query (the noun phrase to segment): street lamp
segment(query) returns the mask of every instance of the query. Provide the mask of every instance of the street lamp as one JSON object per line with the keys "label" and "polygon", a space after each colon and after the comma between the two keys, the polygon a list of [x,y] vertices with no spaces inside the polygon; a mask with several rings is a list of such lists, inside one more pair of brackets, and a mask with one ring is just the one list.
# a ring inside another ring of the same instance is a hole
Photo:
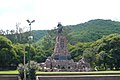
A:
{"label": "street lamp", "polygon": [[26,20],[29,24],[30,27],[28,39],[29,41],[29,45],[28,58],[28,80],[30,80],[30,58],[31,60],[30,53],[31,43],[33,39],[33,36],[31,34],[31,23],[34,23],[35,21],[36,20],[29,21],[31,20]]}

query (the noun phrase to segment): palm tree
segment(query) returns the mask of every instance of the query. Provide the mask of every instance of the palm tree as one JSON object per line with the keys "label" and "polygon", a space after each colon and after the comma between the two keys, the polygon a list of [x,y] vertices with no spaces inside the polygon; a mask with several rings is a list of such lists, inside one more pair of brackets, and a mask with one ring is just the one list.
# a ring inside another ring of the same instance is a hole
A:
{"label": "palm tree", "polygon": [[7,36],[9,34],[9,30],[7,28],[6,32]]}
{"label": "palm tree", "polygon": [[10,30],[10,33],[13,34],[15,33],[15,30]]}
{"label": "palm tree", "polygon": [[4,32],[1,28],[0,33],[2,36],[4,33]]}

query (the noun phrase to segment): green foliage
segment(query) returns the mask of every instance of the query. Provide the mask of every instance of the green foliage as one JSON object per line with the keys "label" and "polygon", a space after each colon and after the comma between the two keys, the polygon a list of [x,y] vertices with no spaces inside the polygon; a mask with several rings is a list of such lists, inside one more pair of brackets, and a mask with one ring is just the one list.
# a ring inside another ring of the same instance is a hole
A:
{"label": "green foliage", "polygon": [[91,43],[84,43],[78,42],[78,43],[74,45],[70,45],[69,43],[68,47],[69,51],[71,54],[73,60],[74,58],[74,61],[80,61],[78,60],[82,59],[83,52],[88,46],[89,48],[89,44]]}
{"label": "green foliage", "polygon": [[30,69],[28,69],[28,63],[24,66],[23,64],[19,64],[17,69],[18,69],[19,74],[22,80],[24,80],[24,69],[25,67],[26,76],[28,80],[28,74],[30,74],[30,79],[32,80],[36,80],[36,71],[41,70],[41,69],[40,65],[36,62],[34,61],[30,61]]}
{"label": "green foliage", "polygon": [[36,47],[35,51],[36,49],[36,55],[34,56],[34,60],[38,62],[44,62],[47,58],[49,55],[50,57],[53,52],[54,44],[52,37],[50,35],[46,35],[41,42],[41,44],[38,43],[34,45],[37,45],[39,47]]}
{"label": "green foliage", "polygon": [[[63,26],[64,30],[64,34],[67,38],[68,42],[68,48],[71,55],[74,60],[74,61],[78,61],[83,57],[91,64],[93,68],[97,66],[98,69],[101,70],[110,68],[111,69],[116,68],[114,69],[119,69],[120,67],[119,56],[120,58],[120,40],[119,36],[120,32],[120,22],[113,21],[109,20],[95,19],[97,20],[92,20],[81,24],[73,25]],[[0,66],[16,66],[20,63],[23,63],[23,55],[26,54],[26,64],[28,60],[28,53],[29,47],[28,40],[29,32],[21,33],[13,33],[13,30],[10,35],[9,33],[5,35],[2,33],[3,36],[0,36],[0,62],[1,60]],[[40,63],[40,62],[44,62],[49,55],[50,57],[53,52],[54,47],[55,43],[55,40],[57,33],[56,29],[52,29],[54,30],[36,30],[32,31],[32,35],[34,36],[34,43],[31,45],[30,50],[30,54],[31,60],[34,60]],[[118,34],[113,34],[116,33]]]}
{"label": "green foliage", "polygon": [[18,65],[19,63],[23,63],[23,57],[25,53],[26,55],[25,46],[24,44],[15,44],[14,47],[14,49],[17,55],[17,57],[15,61],[15,64]]}
{"label": "green foliage", "polygon": [[95,19],[97,20],[91,20],[87,22],[81,24],[68,26],[64,26],[67,28],[69,28],[70,31],[66,34],[70,37],[67,37],[70,43],[74,44],[78,41],[83,42],[92,42],[97,40],[103,37],[104,36],[106,36],[110,34],[116,33],[120,33],[120,22],[117,22],[109,20]]}
{"label": "green foliage", "polygon": [[[78,43],[79,42],[93,42],[99,39],[101,39],[101,38],[110,34],[116,33],[120,33],[120,22],[113,21],[109,20],[95,19],[97,20],[91,20],[87,22],[81,24],[73,25],[63,26],[64,30],[64,34],[67,38],[69,44],[70,43],[72,45],[74,45]],[[49,34],[45,34],[47,35],[41,38],[41,39],[36,42],[36,44],[40,45],[44,42],[44,38],[47,38],[49,36],[51,37],[50,40],[53,44],[55,42],[55,38],[57,34],[56,29],[52,29],[54,30],[49,30],[48,33]],[[54,47],[54,44],[53,45]]]}
{"label": "green foliage", "polygon": [[[14,44],[19,43],[23,43],[21,44],[25,43],[28,43],[28,37],[30,32],[18,33],[14,33],[16,32],[9,34],[4,35],[7,37],[7,38],[11,40]],[[33,30],[32,32],[32,36],[34,36],[33,39],[34,37],[34,42],[35,42],[40,39],[44,36],[45,36],[46,33],[47,35],[47,30]]]}
{"label": "green foliage", "polygon": [[83,53],[83,56],[88,63],[90,63],[91,67],[94,68],[95,67],[95,63],[96,59],[95,61],[96,57],[95,54],[92,48],[86,48]]}
{"label": "green foliage", "polygon": [[25,33],[21,33],[17,34],[19,33],[9,34],[4,35],[13,42],[12,43],[16,44],[17,43],[27,43],[28,41],[29,32],[23,32]]}
{"label": "green foliage", "polygon": [[[15,53],[16,51],[17,58],[16,58],[14,63],[17,65],[20,63],[23,63],[23,58],[25,53],[26,61],[28,61],[28,54],[29,48],[29,44],[15,44],[14,47]],[[31,60],[33,60],[36,53],[35,49],[32,45],[30,48],[30,52]]]}
{"label": "green foliage", "polygon": [[[120,32],[120,22],[117,22],[109,20],[95,19],[97,20],[92,20],[81,24],[66,26],[64,26],[64,34],[67,38],[68,42],[68,47],[70,54],[71,52],[72,58],[76,61],[77,61],[85,54],[88,54],[84,57],[89,57],[88,61],[93,65],[95,66],[96,64],[96,60],[91,58],[94,56],[98,56],[99,55],[95,55],[97,51],[97,49],[101,50],[99,48],[95,49],[94,49],[91,47],[88,46],[92,45],[90,44],[97,40],[103,38],[103,37],[113,33],[120,33],[119,30]],[[49,51],[53,51],[55,40],[55,38],[57,34],[56,29],[53,30],[49,30],[47,35],[43,37],[43,38],[36,42],[37,46],[43,46],[39,48],[41,51],[37,53],[39,53],[39,57],[37,56],[36,55],[37,61],[38,61],[40,57],[41,58],[39,62],[43,61],[49,56],[46,56],[46,50]],[[92,53],[93,52],[95,52],[89,56],[91,56],[92,57],[86,56],[90,53]],[[107,45],[106,43],[102,44],[100,43],[101,46]],[[90,52],[88,53],[87,52],[90,48],[92,51],[88,51]],[[48,54],[50,55],[53,53],[51,52]],[[98,44],[99,43],[97,43],[96,48]],[[85,48],[89,48],[88,50]],[[83,53],[84,51],[84,54]]]}
{"label": "green foliage", "polygon": [[1,68],[0,69],[5,69],[9,67],[9,66],[13,66],[14,65],[13,62],[15,57],[16,59],[16,54],[13,48],[12,42],[6,38],[2,36],[0,36],[0,66]]}
{"label": "green foliage", "polygon": [[[84,53],[85,58],[89,60],[90,59],[94,59],[89,61],[93,62],[91,63],[95,62],[94,64],[100,68],[98,69],[103,69],[105,70],[109,68],[112,69],[116,68],[114,69],[119,69],[120,67],[120,61],[119,63],[120,57],[119,59],[120,55],[120,34],[111,34],[111,35],[104,37],[101,39],[100,39],[95,42],[91,44],[91,50],[88,50],[88,51]],[[93,57],[91,56],[93,53],[94,55]],[[89,54],[91,55],[88,55]]]}
{"label": "green foliage", "polygon": [[[30,72],[30,76],[31,80],[36,80],[36,71],[41,70],[41,69],[40,65],[36,62],[34,61],[30,61],[30,70],[29,70]],[[27,63],[27,65],[28,65],[28,64]]]}
{"label": "green foliage", "polygon": [[[19,64],[17,69],[19,73],[19,75],[21,79],[22,80],[24,80],[24,65],[23,64]],[[28,67],[26,70],[26,73],[28,73]]]}
{"label": "green foliage", "polygon": [[32,33],[34,37],[34,42],[35,42],[40,39],[47,34],[47,30],[33,30]]}

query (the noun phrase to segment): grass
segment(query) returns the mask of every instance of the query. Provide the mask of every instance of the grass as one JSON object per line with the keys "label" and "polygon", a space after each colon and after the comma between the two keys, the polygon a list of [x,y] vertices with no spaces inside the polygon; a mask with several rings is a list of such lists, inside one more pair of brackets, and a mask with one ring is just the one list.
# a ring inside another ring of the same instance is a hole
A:
{"label": "grass", "polygon": [[102,75],[107,74],[120,74],[120,71],[93,71],[91,72],[38,72],[35,74],[71,74],[75,75],[73,74],[86,75],[95,75],[93,74],[97,75],[104,74]]}
{"label": "grass", "polygon": [[12,70],[8,71],[0,71],[0,74],[12,74],[10,75],[15,74],[19,74],[17,70]]}
{"label": "grass", "polygon": [[[40,74],[49,74],[47,75],[54,74],[74,74],[72,75],[76,74],[83,75],[88,75],[86,74],[90,75],[92,75],[96,74],[94,75],[107,74],[120,74],[120,71],[99,71],[85,72],[41,72],[39,71],[35,74],[39,75]],[[0,71],[0,74],[11,74],[9,75],[15,74],[19,74],[17,70],[14,70],[10,71]]]}

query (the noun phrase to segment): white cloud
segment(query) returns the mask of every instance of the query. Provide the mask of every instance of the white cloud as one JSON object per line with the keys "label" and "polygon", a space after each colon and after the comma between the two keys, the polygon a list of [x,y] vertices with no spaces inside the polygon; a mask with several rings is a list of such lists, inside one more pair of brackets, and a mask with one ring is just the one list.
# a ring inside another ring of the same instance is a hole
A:
{"label": "white cloud", "polygon": [[106,19],[119,20],[120,14],[119,7],[120,7],[119,3],[120,1],[118,0],[2,0],[0,4],[0,28],[3,29],[14,29],[15,27],[16,22],[20,22],[21,23],[21,27],[28,26],[26,19],[31,19],[29,20],[35,19],[36,21],[36,22],[32,24],[32,29],[50,29],[56,26],[57,24],[57,22],[62,22],[63,25],[67,25],[76,24],[83,22],[85,22],[92,19],[98,19],[96,18]]}

